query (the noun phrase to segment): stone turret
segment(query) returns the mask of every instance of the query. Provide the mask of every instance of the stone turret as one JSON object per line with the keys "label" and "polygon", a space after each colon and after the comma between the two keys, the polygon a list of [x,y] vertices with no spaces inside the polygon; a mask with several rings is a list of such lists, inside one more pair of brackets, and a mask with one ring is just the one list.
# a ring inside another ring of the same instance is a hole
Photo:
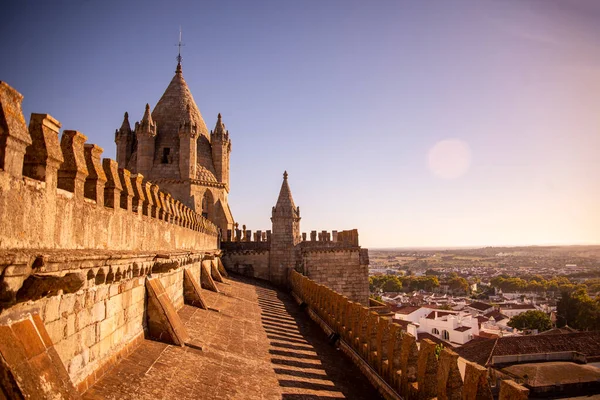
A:
{"label": "stone turret", "polygon": [[137,147],[137,157],[136,172],[146,176],[150,174],[153,166],[154,153],[155,149],[156,125],[153,120],[150,112],[150,108],[149,104],[146,104],[144,116],[140,122],[135,124],[135,131],[138,144]]}
{"label": "stone turret", "polygon": [[226,130],[225,125],[222,121],[222,117],[219,112],[217,122],[214,130],[210,134],[211,139],[212,155],[215,171],[215,176],[218,182],[225,184],[226,190],[229,191],[229,160],[231,149],[231,142],[229,138],[229,132]]}
{"label": "stone turret", "polygon": [[125,111],[123,123],[120,128],[115,131],[115,142],[117,146],[117,162],[121,165],[126,166],[130,159],[134,149],[135,141],[135,137],[130,125],[128,113]]}
{"label": "stone turret", "polygon": [[270,256],[270,278],[271,282],[281,285],[285,285],[287,281],[288,271],[296,266],[296,245],[301,242],[300,227],[300,209],[295,205],[288,182],[288,175],[286,170],[283,175],[283,181],[276,205],[272,210],[272,230]]}
{"label": "stone turret", "polygon": [[195,179],[197,166],[197,148],[198,126],[194,121],[191,112],[191,108],[189,104],[187,106],[187,112],[179,128],[179,145],[180,149],[179,166],[181,179]]}
{"label": "stone turret", "polygon": [[128,134],[129,124],[127,116],[121,128],[116,133],[118,167],[128,169],[134,174],[142,174],[145,179],[160,185],[162,189],[170,193],[177,200],[196,211],[204,214],[224,232],[233,228],[234,221],[229,207],[227,198],[229,191],[229,156],[231,148],[231,141],[220,118],[213,134],[209,132],[192,94],[183,76],[181,63],[179,61],[174,75],[163,94],[152,110],[147,105],[143,120],[136,124],[134,134]]}

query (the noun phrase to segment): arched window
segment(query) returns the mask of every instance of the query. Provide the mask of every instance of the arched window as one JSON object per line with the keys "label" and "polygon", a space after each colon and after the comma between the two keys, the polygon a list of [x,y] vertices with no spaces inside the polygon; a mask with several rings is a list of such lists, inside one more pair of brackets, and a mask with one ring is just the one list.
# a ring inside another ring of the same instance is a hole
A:
{"label": "arched window", "polygon": [[439,335],[440,332],[439,331],[437,328],[433,328],[431,332],[433,333],[431,334],[438,335]]}
{"label": "arched window", "polygon": [[446,330],[442,330],[442,339],[445,340],[449,340],[449,332]]}

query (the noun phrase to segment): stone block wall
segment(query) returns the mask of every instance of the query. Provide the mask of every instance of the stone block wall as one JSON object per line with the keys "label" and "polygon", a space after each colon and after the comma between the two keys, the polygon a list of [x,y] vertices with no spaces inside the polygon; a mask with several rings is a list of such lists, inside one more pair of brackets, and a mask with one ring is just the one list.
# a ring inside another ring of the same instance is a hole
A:
{"label": "stone block wall", "polygon": [[200,264],[205,256],[214,257],[205,253],[131,255],[108,253],[88,255],[77,250],[66,256],[59,252],[44,253],[44,263],[34,274],[38,277],[64,277],[66,273],[76,273],[82,276],[81,286],[71,293],[59,292],[60,280],[53,282],[54,293],[38,298],[32,297],[4,310],[0,317],[7,318],[28,313],[39,315],[48,333],[49,337],[73,383],[83,391],[116,363],[126,350],[144,338],[146,327],[146,311],[147,291],[145,285],[146,277],[151,273],[160,280],[176,310],[184,306],[183,279],[184,269],[188,269],[199,282]]}
{"label": "stone block wall", "polygon": [[[465,360],[464,378],[460,373],[457,354],[445,347],[436,355],[436,344],[427,339],[417,342],[415,337],[406,332],[389,318],[380,316],[369,308],[355,302],[325,286],[317,283],[297,272],[291,271],[289,281],[297,301],[305,304],[309,314],[327,333],[339,335],[339,348],[352,359],[386,399],[456,399],[489,400],[493,399],[486,368]],[[502,381],[499,396],[501,400],[528,398],[528,389],[509,381]]]}
{"label": "stone block wall", "polygon": [[358,302],[364,305],[368,305],[369,297],[368,263],[363,265],[359,248],[351,249],[328,249],[324,248],[320,249],[309,249],[302,250],[302,260],[305,275],[317,283],[325,285],[335,291],[349,298],[350,300]]}
{"label": "stone block wall", "polygon": [[229,251],[224,249],[222,261],[226,269],[232,272],[240,274],[245,276],[257,278],[265,280],[269,280],[269,250],[235,250]]}
{"label": "stone block wall", "polygon": [[[177,269],[167,273],[160,274],[160,280],[163,285],[166,292],[174,306],[176,310],[180,309],[184,304],[184,300],[182,288],[183,288],[183,269]],[[199,270],[199,264],[194,268]]]}

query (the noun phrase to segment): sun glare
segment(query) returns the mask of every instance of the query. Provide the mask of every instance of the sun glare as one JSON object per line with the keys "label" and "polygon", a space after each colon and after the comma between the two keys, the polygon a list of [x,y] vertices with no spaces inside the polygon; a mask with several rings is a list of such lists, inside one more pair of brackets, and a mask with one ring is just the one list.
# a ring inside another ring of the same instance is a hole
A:
{"label": "sun glare", "polygon": [[456,179],[464,175],[469,169],[471,161],[471,152],[467,143],[458,139],[448,139],[437,142],[429,151],[428,156],[428,165],[431,172],[436,176],[443,179]]}

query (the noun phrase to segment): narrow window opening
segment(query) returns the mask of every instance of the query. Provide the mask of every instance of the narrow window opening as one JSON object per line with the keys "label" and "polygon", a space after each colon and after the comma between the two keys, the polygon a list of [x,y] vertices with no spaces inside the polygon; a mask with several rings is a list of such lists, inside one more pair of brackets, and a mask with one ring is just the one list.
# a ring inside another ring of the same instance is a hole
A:
{"label": "narrow window opening", "polygon": [[171,148],[163,148],[163,153],[161,163],[165,164],[169,163],[170,149]]}

